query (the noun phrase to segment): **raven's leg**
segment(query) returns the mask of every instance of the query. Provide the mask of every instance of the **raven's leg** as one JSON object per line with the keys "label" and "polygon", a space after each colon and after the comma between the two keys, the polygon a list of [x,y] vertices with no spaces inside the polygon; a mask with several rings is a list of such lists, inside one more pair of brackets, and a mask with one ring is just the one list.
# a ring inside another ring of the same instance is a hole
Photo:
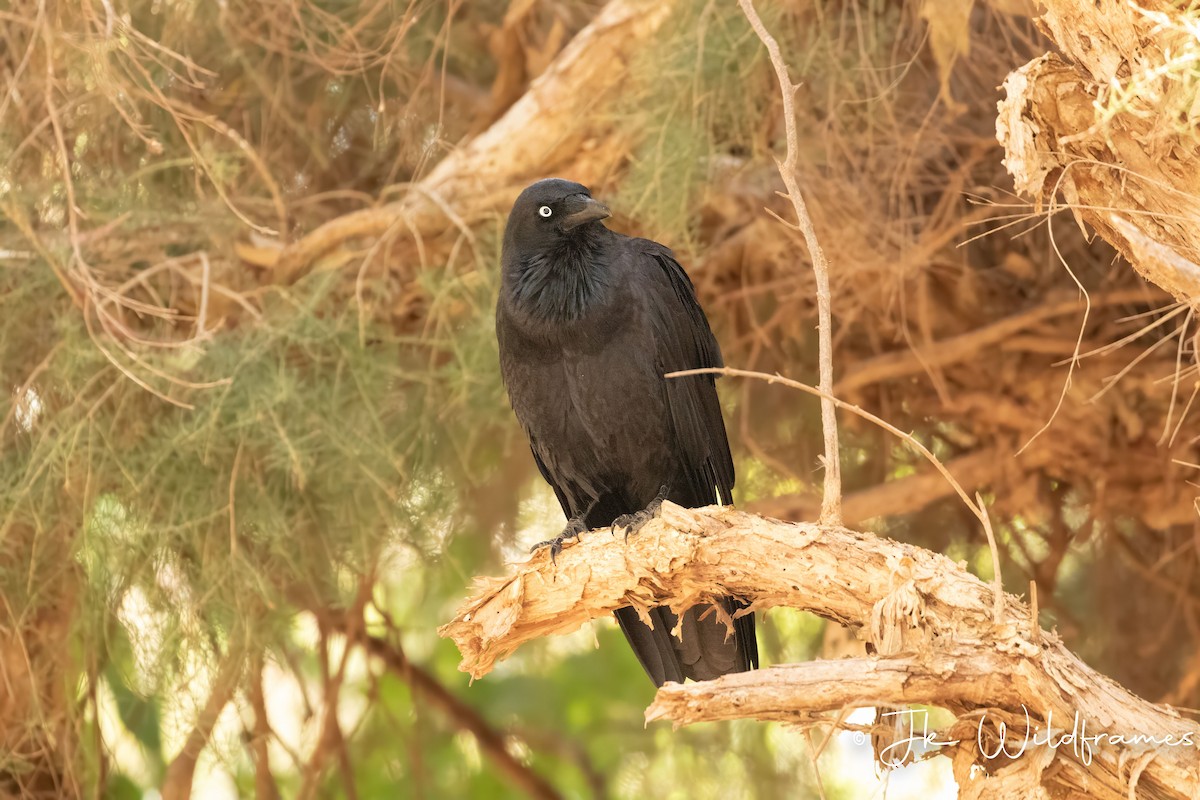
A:
{"label": "raven's leg", "polygon": [[619,528],[624,528],[624,536],[626,541],[631,534],[639,532],[641,528],[651,520],[658,516],[663,502],[666,498],[668,493],[668,487],[663,484],[658,494],[643,510],[630,514],[623,514],[614,520],[610,529],[610,533],[614,533]]}
{"label": "raven's leg", "polygon": [[552,563],[556,564],[556,556],[562,550],[564,541],[569,540],[578,540],[581,533],[587,530],[587,526],[584,521],[586,514],[571,518],[559,536],[537,543],[530,550],[531,554],[549,545]]}

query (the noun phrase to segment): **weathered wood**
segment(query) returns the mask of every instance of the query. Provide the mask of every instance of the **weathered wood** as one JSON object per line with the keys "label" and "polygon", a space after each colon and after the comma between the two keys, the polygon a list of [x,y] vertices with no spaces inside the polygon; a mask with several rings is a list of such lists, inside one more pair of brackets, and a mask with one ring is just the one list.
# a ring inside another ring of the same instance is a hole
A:
{"label": "weathered wood", "polygon": [[[478,679],[521,644],[544,635],[566,633],[621,606],[670,605],[676,612],[729,593],[750,600],[755,610],[788,605],[851,627],[873,645],[878,657],[778,667],[695,684],[663,686],[647,714],[648,719],[670,719],[679,724],[744,717],[803,722],[840,707],[919,702],[946,707],[960,714],[1000,708],[1016,714],[1023,705],[1038,725],[1051,715],[1056,729],[1068,728],[1077,712],[1093,733],[1171,737],[1192,744],[1150,748],[1101,743],[1092,750],[1090,765],[1069,747],[1055,748],[1049,758],[1033,758],[1023,767],[1051,793],[1128,798],[1133,767],[1139,768],[1135,797],[1184,798],[1200,794],[1200,726],[1170,709],[1139,698],[1083,663],[1053,634],[1033,624],[1027,605],[1006,594],[1000,624],[992,620],[992,588],[943,555],[846,528],[772,520],[728,508],[685,509],[667,502],[660,517],[627,541],[603,531],[586,533],[578,543],[566,545],[554,564],[543,550],[502,579],[485,579],[439,634],[454,639],[463,656],[460,668]],[[1001,788],[1016,781],[1011,772],[988,790],[971,796],[1002,797]],[[989,763],[977,752],[975,763]]]}
{"label": "weathered wood", "polygon": [[1039,207],[1065,199],[1079,223],[1093,229],[1123,254],[1144,278],[1165,289],[1181,301],[1200,307],[1200,169],[1200,142],[1194,132],[1200,110],[1186,77],[1200,60],[1200,48],[1179,4],[1160,0],[1039,0],[1044,12],[1037,24],[1058,44],[1062,54],[1046,54],[1011,72],[1004,84],[1006,96],[998,105],[997,135],[1006,152],[1005,164],[1019,192],[1035,199]]}

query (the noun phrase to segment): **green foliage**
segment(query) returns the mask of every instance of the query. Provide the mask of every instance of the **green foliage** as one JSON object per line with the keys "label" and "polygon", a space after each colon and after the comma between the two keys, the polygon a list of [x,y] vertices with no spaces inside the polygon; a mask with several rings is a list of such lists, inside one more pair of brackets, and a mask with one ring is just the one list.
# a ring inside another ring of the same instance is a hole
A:
{"label": "green foliage", "polygon": [[105,800],[142,800],[145,791],[135,782],[124,774],[117,774],[108,781],[104,795]]}
{"label": "green foliage", "polygon": [[[630,164],[614,204],[652,238],[671,242],[684,251],[696,247],[696,209],[714,178],[729,167],[721,162],[760,154],[762,121],[773,104],[773,73],[759,42],[735,4],[685,4],[664,33],[661,45],[640,55],[631,68],[634,83],[624,95],[619,112],[641,131],[640,143],[630,156]],[[772,7],[765,11],[770,22],[775,22],[779,9]]]}
{"label": "green foliage", "polygon": [[160,729],[161,722],[158,703],[154,697],[143,697],[128,686],[123,678],[111,665],[106,671],[106,683],[113,692],[120,721],[142,747],[147,755],[160,767],[160,776],[163,756]]}

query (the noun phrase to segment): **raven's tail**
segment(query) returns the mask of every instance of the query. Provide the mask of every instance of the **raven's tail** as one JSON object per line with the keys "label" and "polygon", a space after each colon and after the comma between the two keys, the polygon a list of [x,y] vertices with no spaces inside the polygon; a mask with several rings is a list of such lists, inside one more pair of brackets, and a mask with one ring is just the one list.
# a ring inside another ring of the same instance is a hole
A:
{"label": "raven's tail", "polygon": [[[682,638],[670,634],[680,620],[667,606],[650,609],[652,627],[645,624],[633,608],[627,607],[616,610],[615,616],[640,663],[657,687],[668,681],[683,682],[685,678],[708,680],[730,673],[746,671],[758,667],[758,655],[754,616],[750,614],[735,618],[733,636],[727,636],[728,629],[709,605],[694,606],[684,613],[681,628]],[[722,601],[723,609],[732,616],[747,605],[727,596]]]}

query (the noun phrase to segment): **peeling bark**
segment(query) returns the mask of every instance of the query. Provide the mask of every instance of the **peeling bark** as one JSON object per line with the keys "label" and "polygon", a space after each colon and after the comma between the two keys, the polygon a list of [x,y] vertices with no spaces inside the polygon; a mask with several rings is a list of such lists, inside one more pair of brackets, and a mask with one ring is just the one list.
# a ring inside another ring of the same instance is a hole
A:
{"label": "peeling bark", "polygon": [[1143,277],[1172,293],[1179,301],[1200,305],[1200,169],[1200,141],[1195,134],[1200,118],[1200,100],[1186,96],[1197,91],[1192,81],[1180,77],[1200,67],[1200,43],[1184,24],[1181,10],[1163,0],[1040,0],[1045,12],[1037,23],[1059,46],[1063,55],[1045,54],[1011,73],[1004,84],[1005,98],[998,104],[997,135],[1006,152],[1005,164],[1020,192],[1052,205],[1060,192],[1087,236],[1089,227],[1120,251]]}
{"label": "peeling bark", "polygon": [[[1116,744],[1096,746],[1089,765],[1069,747],[1031,749],[1010,767],[985,759],[975,746],[970,759],[951,748],[965,797],[1036,796],[1038,782],[1052,796],[1183,798],[1200,794],[1200,725],[1179,716],[1173,709],[1143,700],[1084,664],[1054,635],[1033,624],[1028,606],[1006,594],[1000,624],[993,622],[991,588],[943,555],[845,528],[771,520],[728,508],[685,509],[667,502],[660,517],[626,542],[599,530],[564,548],[554,565],[544,549],[503,579],[486,579],[439,634],[454,639],[463,657],[460,668],[478,679],[521,644],[544,635],[569,632],[626,604],[642,610],[665,603],[677,612],[726,594],[743,597],[757,610],[781,605],[801,609],[849,627],[875,646],[876,657],[781,666],[700,683],[663,686],[646,717],[680,723],[749,717],[803,723],[840,708],[921,702],[946,707],[973,725],[984,710],[1001,712],[1012,736],[1021,737],[1026,707],[1037,729],[1052,714],[1055,730],[1068,729],[1077,711],[1091,732],[1191,739],[1191,746],[1148,748]],[[991,777],[969,780],[972,763],[992,769]],[[1023,779],[1025,794],[1013,794]]]}

